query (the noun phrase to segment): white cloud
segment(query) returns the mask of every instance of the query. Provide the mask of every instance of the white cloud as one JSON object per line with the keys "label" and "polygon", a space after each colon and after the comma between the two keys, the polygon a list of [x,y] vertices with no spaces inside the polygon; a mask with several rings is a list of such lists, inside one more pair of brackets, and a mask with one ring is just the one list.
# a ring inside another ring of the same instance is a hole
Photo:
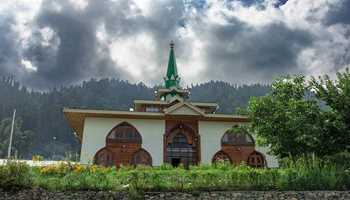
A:
{"label": "white cloud", "polygon": [[86,0],[70,0],[71,4],[73,5],[75,9],[82,10],[84,10],[88,5],[88,1]]}
{"label": "white cloud", "polygon": [[29,60],[23,60],[21,61],[22,65],[26,68],[25,69],[29,71],[29,72],[33,71],[37,71],[37,68],[34,66],[33,65]]}
{"label": "white cloud", "polygon": [[157,59],[155,56],[155,48],[153,38],[149,34],[143,33],[132,37],[114,40],[110,45],[111,52],[111,56],[113,60],[121,70],[123,70],[130,74],[135,82],[142,81],[148,83],[153,78],[159,74],[155,73],[159,67],[157,64]]}

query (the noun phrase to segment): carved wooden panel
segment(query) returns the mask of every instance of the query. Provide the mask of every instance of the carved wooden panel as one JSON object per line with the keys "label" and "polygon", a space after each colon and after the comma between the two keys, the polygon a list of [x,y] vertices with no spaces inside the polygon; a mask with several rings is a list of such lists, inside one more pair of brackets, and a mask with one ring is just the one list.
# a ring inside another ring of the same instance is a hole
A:
{"label": "carved wooden panel", "polygon": [[101,148],[96,154],[94,158],[94,163],[98,165],[107,166],[109,167],[114,165],[114,159],[113,154],[110,150],[106,148]]}
{"label": "carved wooden panel", "polygon": [[[106,166],[110,166],[114,165],[117,167],[129,165],[133,162],[138,163],[138,162],[146,164],[151,165],[152,162],[151,155],[146,152],[146,151],[141,149],[142,140],[141,136],[135,127],[130,124],[126,122],[123,122],[112,129],[108,134],[106,138],[106,146],[100,151],[96,153],[95,158],[95,164]],[[138,152],[140,154],[134,154]]]}
{"label": "carved wooden panel", "polygon": [[250,154],[247,160],[247,164],[250,166],[255,167],[264,167],[266,166],[266,162],[264,157],[260,152],[254,151],[254,152]]}
{"label": "carved wooden panel", "polygon": [[141,136],[135,127],[126,122],[124,122],[120,124],[113,128],[107,136],[106,141],[107,145],[117,143],[136,143],[140,144],[142,143],[142,139]]}
{"label": "carved wooden panel", "polygon": [[227,153],[224,152],[224,151],[221,151],[217,152],[214,156],[212,160],[213,163],[223,162],[227,162],[232,163],[230,158]]}
{"label": "carved wooden panel", "polygon": [[130,159],[130,164],[135,166],[138,165],[143,165],[152,166],[152,159],[149,153],[143,149],[138,150],[140,151],[135,152],[132,156],[131,161]]}
{"label": "carved wooden panel", "polygon": [[243,162],[253,167],[266,167],[266,162],[263,155],[255,150],[255,142],[252,136],[248,133],[234,133],[230,130],[225,133],[221,139],[221,149],[218,153],[213,156],[213,163],[216,159],[227,158],[223,156],[227,156],[232,164],[238,165]]}
{"label": "carved wooden panel", "polygon": [[223,136],[221,140],[221,144],[223,145],[227,145],[244,146],[254,146],[255,143],[253,138],[250,134],[246,133],[235,133],[228,131]]}
{"label": "carved wooden panel", "polygon": [[231,160],[232,164],[240,165],[242,162],[246,162],[247,159],[250,154],[255,150],[254,146],[222,146],[221,150],[228,154]]}

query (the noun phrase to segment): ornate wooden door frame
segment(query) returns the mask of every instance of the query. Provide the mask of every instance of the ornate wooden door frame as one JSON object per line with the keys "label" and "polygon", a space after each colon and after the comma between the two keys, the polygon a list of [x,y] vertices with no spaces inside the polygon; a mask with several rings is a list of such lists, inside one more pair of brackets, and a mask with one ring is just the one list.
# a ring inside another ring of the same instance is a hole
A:
{"label": "ornate wooden door frame", "polygon": [[196,160],[195,164],[199,164],[201,160],[200,136],[198,132],[198,121],[196,120],[177,120],[171,119],[173,120],[166,120],[165,129],[165,133],[163,136],[163,162],[165,163],[169,163],[168,158],[169,154],[168,156],[167,148],[169,143],[171,143],[173,138],[179,130],[182,130],[181,133],[184,134],[187,139],[188,143],[195,147],[195,160]]}

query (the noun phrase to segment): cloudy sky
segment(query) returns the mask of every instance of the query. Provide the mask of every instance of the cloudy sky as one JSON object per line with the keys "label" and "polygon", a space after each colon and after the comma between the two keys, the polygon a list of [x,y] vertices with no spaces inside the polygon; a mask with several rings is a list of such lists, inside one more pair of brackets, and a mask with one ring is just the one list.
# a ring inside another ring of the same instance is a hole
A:
{"label": "cloudy sky", "polygon": [[350,0],[204,0],[164,0],[158,1],[150,0],[0,0],[0,75],[14,75],[21,83],[33,88],[43,89],[61,85],[73,84],[92,78],[112,77],[137,82],[141,81],[149,85],[158,84],[165,73],[170,41],[174,39],[178,66],[184,85],[212,80],[221,80],[233,83],[242,83],[269,82],[278,75],[299,73],[315,76],[326,73],[331,74],[350,66]]}

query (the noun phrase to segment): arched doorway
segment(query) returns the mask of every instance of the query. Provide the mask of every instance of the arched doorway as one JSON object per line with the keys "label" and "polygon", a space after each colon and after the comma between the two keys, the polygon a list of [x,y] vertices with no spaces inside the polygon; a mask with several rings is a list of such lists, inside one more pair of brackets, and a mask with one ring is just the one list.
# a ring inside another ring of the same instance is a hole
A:
{"label": "arched doorway", "polygon": [[135,152],[132,156],[131,161],[130,159],[130,164],[134,166],[141,165],[152,166],[152,160],[151,156],[146,150],[142,149],[138,150],[140,151]]}
{"label": "arched doorway", "polygon": [[255,151],[249,155],[247,160],[247,164],[252,167],[256,167],[261,168],[266,166],[266,161],[264,157],[260,152]]}
{"label": "arched doorway", "polygon": [[97,165],[106,166],[104,167],[109,167],[114,166],[114,163],[113,152],[109,150],[105,147],[101,149],[95,154],[94,161],[94,163]]}
{"label": "arched doorway", "polygon": [[186,167],[190,165],[196,165],[199,161],[198,152],[198,146],[199,140],[197,136],[195,136],[195,132],[189,127],[185,126],[184,124],[180,124],[171,130],[167,136],[166,134],[165,153],[165,161],[170,164],[176,167],[180,165],[180,164]]}

